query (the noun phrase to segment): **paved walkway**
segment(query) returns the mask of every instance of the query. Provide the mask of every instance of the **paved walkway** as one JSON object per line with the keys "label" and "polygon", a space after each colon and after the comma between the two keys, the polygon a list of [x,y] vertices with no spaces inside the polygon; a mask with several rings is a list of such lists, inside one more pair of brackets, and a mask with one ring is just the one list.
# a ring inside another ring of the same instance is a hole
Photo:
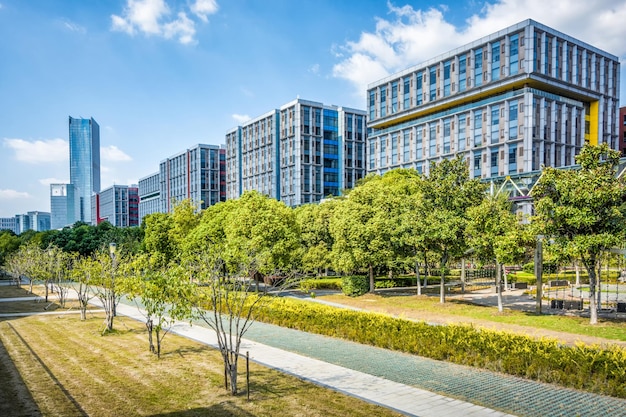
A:
{"label": "paved walkway", "polygon": [[[626,400],[592,394],[496,373],[415,356],[258,322],[254,322],[246,335],[241,352],[249,351],[251,359],[259,363],[356,397],[393,409],[409,416],[503,416],[507,415],[528,416],[578,416],[593,417],[626,416]],[[217,347],[214,331],[197,324],[177,323],[172,330],[178,334]],[[143,322],[143,317],[135,306],[120,305],[118,312]]]}
{"label": "paved walkway", "polygon": [[[439,416],[503,416],[512,415],[533,417],[546,416],[577,416],[594,417],[626,416],[626,400],[592,394],[477,369],[424,358],[346,341],[256,322],[247,333],[242,345],[242,353],[248,351],[253,361],[343,393],[395,410],[408,416],[432,417]],[[177,323],[171,331],[189,338],[216,347],[216,337],[213,331],[197,324]],[[119,304],[118,313],[143,322],[145,318],[135,305]]]}

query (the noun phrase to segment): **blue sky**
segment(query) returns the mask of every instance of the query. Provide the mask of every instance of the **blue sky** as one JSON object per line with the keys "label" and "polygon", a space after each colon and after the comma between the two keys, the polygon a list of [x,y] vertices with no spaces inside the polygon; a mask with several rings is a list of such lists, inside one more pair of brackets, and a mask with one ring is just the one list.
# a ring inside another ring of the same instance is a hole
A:
{"label": "blue sky", "polygon": [[[222,144],[227,130],[296,98],[365,109],[366,84],[530,17],[620,57],[626,56],[626,1],[580,0],[421,1],[239,0],[0,0],[0,218],[34,210],[49,211],[49,182],[69,182],[67,117],[93,117],[101,126],[102,187],[132,183],[158,170],[159,161],[197,143]],[[622,98],[626,80],[622,66]]]}

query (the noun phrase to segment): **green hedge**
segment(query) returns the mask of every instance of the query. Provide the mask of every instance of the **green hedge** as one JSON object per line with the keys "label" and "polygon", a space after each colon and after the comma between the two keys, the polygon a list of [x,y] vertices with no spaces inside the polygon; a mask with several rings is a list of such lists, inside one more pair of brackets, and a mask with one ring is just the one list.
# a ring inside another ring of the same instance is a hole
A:
{"label": "green hedge", "polygon": [[[617,346],[608,348],[580,345],[573,347],[563,345],[554,340],[537,340],[530,337],[503,332],[480,329],[467,325],[455,325],[435,326],[380,314],[361,312],[283,298],[277,298],[271,300],[257,311],[256,319],[282,326],[339,338],[422,356],[481,368],[602,394],[626,398],[626,350]],[[349,282],[367,282],[352,276]]]}
{"label": "green hedge", "polygon": [[369,280],[367,276],[347,276],[342,278],[341,286],[344,294],[354,297],[362,295],[369,291]]}
{"label": "green hedge", "polygon": [[300,289],[306,292],[314,290],[319,290],[323,289],[330,290],[342,290],[342,279],[337,277],[333,278],[312,278],[304,280],[300,284]]}

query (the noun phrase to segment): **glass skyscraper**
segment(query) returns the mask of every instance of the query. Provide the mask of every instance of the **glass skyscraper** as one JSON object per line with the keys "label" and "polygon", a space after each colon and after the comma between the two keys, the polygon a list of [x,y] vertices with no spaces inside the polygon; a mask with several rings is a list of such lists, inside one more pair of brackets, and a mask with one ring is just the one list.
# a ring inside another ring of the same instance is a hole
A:
{"label": "glass skyscraper", "polygon": [[88,119],[74,118],[70,116],[69,121],[70,174],[70,182],[75,188],[80,210],[76,219],[85,222],[90,223],[92,219],[92,194],[96,193],[100,191],[100,137],[99,126],[93,118]]}

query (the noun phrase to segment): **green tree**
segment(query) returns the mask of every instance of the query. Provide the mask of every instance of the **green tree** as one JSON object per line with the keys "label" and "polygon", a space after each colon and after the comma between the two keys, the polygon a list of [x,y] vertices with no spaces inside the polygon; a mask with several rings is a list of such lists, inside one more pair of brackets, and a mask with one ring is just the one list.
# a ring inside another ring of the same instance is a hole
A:
{"label": "green tree", "polygon": [[440,285],[440,302],[445,303],[445,272],[451,259],[460,259],[468,248],[465,231],[467,222],[467,211],[470,207],[479,206],[485,195],[485,186],[476,179],[469,179],[468,169],[464,159],[460,156],[450,160],[445,159],[438,163],[431,164],[429,175],[424,177],[421,187],[423,195],[419,216],[422,220],[421,232],[424,237],[423,244],[431,251],[437,255],[441,272]]}
{"label": "green tree", "polygon": [[589,276],[590,324],[597,324],[597,307],[595,298],[597,282],[597,272],[601,253],[622,242],[626,229],[625,212],[626,190],[623,180],[616,178],[615,174],[619,163],[620,153],[603,144],[599,146],[585,145],[575,160],[580,166],[580,170],[559,170],[546,167],[531,194],[535,201],[535,220],[537,230],[554,241],[554,245],[562,247],[564,252],[573,254],[581,260]]}
{"label": "green tree", "polygon": [[242,265],[247,265],[252,274],[260,273],[264,275],[283,272],[292,269],[295,255],[299,246],[299,231],[293,210],[281,202],[253,191],[244,193],[239,199],[217,204],[205,210],[198,225],[189,235],[183,246],[185,253],[190,254],[212,251],[224,262],[223,267],[229,272],[239,271]]}
{"label": "green tree", "polygon": [[3,266],[11,254],[15,253],[19,249],[20,245],[20,241],[19,237],[15,235],[15,233],[9,230],[0,230],[0,266]]}
{"label": "green tree", "polygon": [[89,303],[92,297],[91,290],[91,286],[95,283],[100,281],[100,276],[103,272],[103,268],[96,255],[87,256],[85,257],[74,254],[72,258],[72,267],[69,274],[70,279],[77,284],[75,287],[77,293],[81,318],[82,321],[86,320],[86,314]]}
{"label": "green tree", "polygon": [[334,209],[338,203],[337,200],[330,199],[318,204],[306,204],[295,209],[296,220],[300,230],[301,244],[302,254],[299,256],[301,268],[306,271],[315,271],[318,275],[332,264],[332,251],[333,240],[330,230],[330,221],[334,213]]}
{"label": "green tree", "polygon": [[503,239],[517,230],[519,222],[517,217],[511,212],[512,206],[506,194],[488,195],[478,206],[470,207],[468,211],[467,235],[469,246],[474,250],[473,255],[484,262],[496,262],[496,286],[499,312],[503,312],[502,293],[502,264],[512,257],[508,256],[507,249],[514,249],[504,243]]}
{"label": "green tree", "polygon": [[[180,264],[175,263],[164,267],[160,265],[160,259],[153,259],[147,254],[142,254],[129,259],[125,266],[126,278],[120,281],[120,287],[131,299],[139,298],[141,302],[146,319],[146,327],[148,331],[149,350],[160,358],[162,342],[174,323],[178,320],[190,319],[192,315],[192,309],[195,287],[187,278],[185,270]],[[156,348],[153,342],[156,338]]]}
{"label": "green tree", "polygon": [[331,234],[334,241],[332,252],[334,268],[340,271],[349,273],[366,268],[368,272],[371,293],[375,290],[374,275],[374,268],[378,265],[387,265],[393,256],[393,247],[391,241],[392,227],[388,214],[392,207],[381,177],[376,175],[370,175],[358,186],[347,193],[346,197],[342,199],[336,208],[330,223]]}

